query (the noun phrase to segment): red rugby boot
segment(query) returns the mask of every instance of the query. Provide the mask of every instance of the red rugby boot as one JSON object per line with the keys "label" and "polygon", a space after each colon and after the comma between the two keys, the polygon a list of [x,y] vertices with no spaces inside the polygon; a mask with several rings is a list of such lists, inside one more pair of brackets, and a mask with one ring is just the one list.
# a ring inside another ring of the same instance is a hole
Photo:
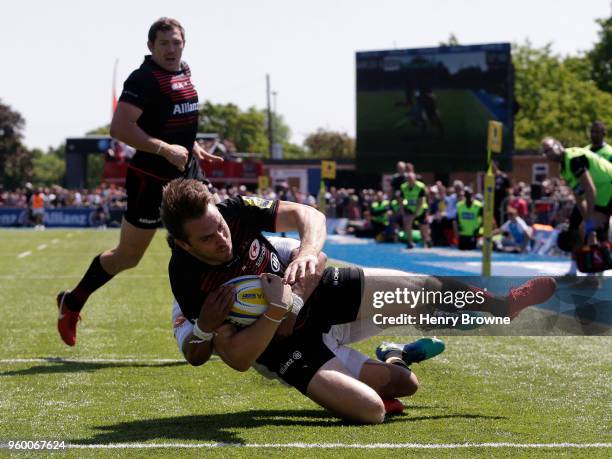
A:
{"label": "red rugby boot", "polygon": [[78,321],[81,320],[80,313],[68,309],[65,303],[65,298],[68,292],[63,291],[58,294],[56,300],[59,314],[58,315],[58,322],[57,327],[62,340],[69,346],[74,346],[76,343],[76,330]]}
{"label": "red rugby boot", "polygon": [[544,303],[553,296],[556,290],[556,283],[554,279],[550,277],[541,277],[530,280],[518,287],[511,289],[507,298],[509,310],[509,316],[513,319],[524,309],[530,306]]}

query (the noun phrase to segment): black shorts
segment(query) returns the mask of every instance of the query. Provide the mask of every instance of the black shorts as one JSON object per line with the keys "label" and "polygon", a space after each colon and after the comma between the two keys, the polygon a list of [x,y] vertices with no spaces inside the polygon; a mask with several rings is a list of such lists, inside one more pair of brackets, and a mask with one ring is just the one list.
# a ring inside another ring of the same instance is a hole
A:
{"label": "black shorts", "polygon": [[[427,218],[427,213],[428,212],[424,211],[419,215],[420,216],[414,217],[413,224],[416,223],[419,225],[422,225],[427,223],[426,216]],[[404,208],[405,214],[409,216],[413,216],[415,213],[411,210]]]}
{"label": "black shorts", "polygon": [[472,250],[476,248],[477,246],[477,240],[476,236],[469,236],[461,235],[459,236],[458,245],[458,249],[461,250]]}
{"label": "black shorts", "polygon": [[[154,229],[161,226],[160,210],[163,188],[170,180],[166,178],[159,177],[139,168],[129,167],[126,176],[127,205],[127,209],[124,215],[125,220],[136,227],[144,229]],[[189,163],[182,177],[196,179],[206,182],[198,163],[193,157]]]}
{"label": "black shorts", "polygon": [[257,360],[257,362],[276,374],[285,382],[305,394],[310,382],[318,370],[327,362],[336,356],[323,342],[322,334],[328,332],[332,325],[354,322],[357,317],[362,296],[363,272],[360,268],[326,268],[321,281],[299,314],[293,334],[286,339],[271,343]]}

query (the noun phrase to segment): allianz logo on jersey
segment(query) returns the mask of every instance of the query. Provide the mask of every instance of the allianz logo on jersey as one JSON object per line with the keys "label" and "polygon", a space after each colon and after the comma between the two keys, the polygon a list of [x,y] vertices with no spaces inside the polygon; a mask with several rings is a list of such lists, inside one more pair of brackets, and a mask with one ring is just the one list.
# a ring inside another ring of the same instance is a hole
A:
{"label": "allianz logo on jersey", "polygon": [[192,103],[185,102],[185,103],[178,104],[174,104],[173,115],[181,114],[185,114],[191,112],[198,111],[199,109],[199,104],[198,102]]}
{"label": "allianz logo on jersey", "polygon": [[171,86],[172,90],[179,90],[184,89],[190,87],[190,82],[188,81],[186,82],[173,82]]}

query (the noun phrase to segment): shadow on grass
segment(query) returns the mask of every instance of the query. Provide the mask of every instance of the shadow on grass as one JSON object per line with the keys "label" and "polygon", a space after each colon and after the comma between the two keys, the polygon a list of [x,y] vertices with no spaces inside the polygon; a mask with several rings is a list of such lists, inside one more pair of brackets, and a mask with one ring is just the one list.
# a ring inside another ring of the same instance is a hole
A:
{"label": "shadow on grass", "polygon": [[[174,417],[122,422],[110,425],[93,427],[98,431],[92,438],[69,441],[74,444],[98,444],[144,442],[158,440],[175,441],[179,440],[236,444],[244,444],[245,440],[240,435],[244,430],[266,427],[295,427],[299,428],[357,426],[362,429],[368,427],[345,422],[322,409],[320,410],[253,410],[230,413]],[[415,408],[407,407],[407,414],[391,416],[384,423],[412,422],[455,418],[474,419],[507,419],[500,416],[488,416],[468,413],[411,417],[410,410]],[[429,408],[421,405],[418,409]]]}
{"label": "shadow on grass", "polygon": [[188,365],[186,362],[153,362],[149,363],[127,362],[83,362],[70,360],[66,360],[59,358],[47,358],[48,363],[38,365],[25,369],[0,372],[0,376],[39,375],[44,375],[62,373],[94,372],[101,369],[114,368],[154,368],[182,366]]}

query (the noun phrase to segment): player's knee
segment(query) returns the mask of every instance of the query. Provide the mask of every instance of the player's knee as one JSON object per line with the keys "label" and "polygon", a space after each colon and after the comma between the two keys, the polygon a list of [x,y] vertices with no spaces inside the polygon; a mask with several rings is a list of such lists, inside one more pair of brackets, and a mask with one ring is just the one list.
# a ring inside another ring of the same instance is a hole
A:
{"label": "player's knee", "polygon": [[403,396],[409,396],[414,395],[417,391],[419,387],[419,382],[417,376],[412,372],[407,372],[407,374],[402,377],[401,390]]}
{"label": "player's knee", "polygon": [[419,387],[419,382],[417,376],[412,371],[402,367],[394,365],[392,368],[391,382],[390,383],[389,391],[392,397],[397,397],[410,396],[415,394]]}
{"label": "player's knee", "polygon": [[368,424],[379,424],[383,422],[385,417],[385,408],[382,399],[378,398],[373,400],[368,400],[364,407],[362,406],[358,414],[356,421],[361,423]]}

